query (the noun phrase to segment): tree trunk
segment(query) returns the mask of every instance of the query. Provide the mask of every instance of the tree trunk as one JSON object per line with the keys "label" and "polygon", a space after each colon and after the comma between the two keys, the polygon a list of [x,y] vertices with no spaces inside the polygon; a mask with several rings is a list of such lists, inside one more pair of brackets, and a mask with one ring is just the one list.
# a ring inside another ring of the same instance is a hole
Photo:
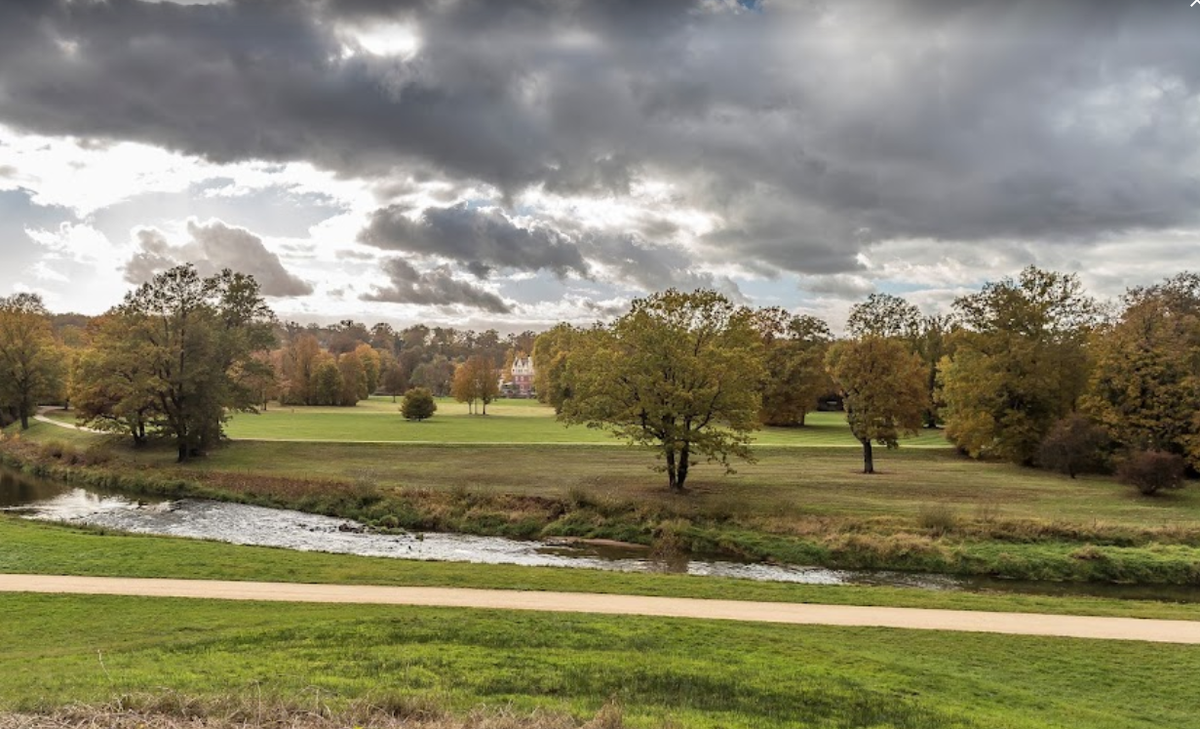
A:
{"label": "tree trunk", "polygon": [[685,483],[687,479],[690,465],[690,450],[689,445],[685,443],[681,451],[676,482],[676,492],[683,492],[685,489]]}
{"label": "tree trunk", "polygon": [[26,410],[22,409],[20,414],[21,428],[23,430],[28,430],[30,426],[29,423],[29,416]]}
{"label": "tree trunk", "polygon": [[678,476],[675,453],[673,447],[666,450],[665,457],[669,486],[669,490],[673,493],[677,493],[680,489],[678,481]]}
{"label": "tree trunk", "polygon": [[801,413],[797,424],[801,427],[805,427],[807,411]]}
{"label": "tree trunk", "polygon": [[859,439],[863,446],[864,467],[863,474],[873,474],[875,473],[873,465],[873,451],[871,439]]}
{"label": "tree trunk", "polygon": [[181,440],[178,446],[178,454],[177,463],[183,463],[187,461],[190,453],[190,449],[185,442]]}

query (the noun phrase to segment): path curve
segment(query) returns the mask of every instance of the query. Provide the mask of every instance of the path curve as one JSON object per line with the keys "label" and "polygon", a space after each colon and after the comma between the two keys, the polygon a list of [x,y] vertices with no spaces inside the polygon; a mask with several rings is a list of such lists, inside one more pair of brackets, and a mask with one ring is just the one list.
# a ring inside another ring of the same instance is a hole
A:
{"label": "path curve", "polygon": [[553,592],[491,590],[459,588],[401,587],[131,578],[84,577],[0,574],[0,592],[141,596],[314,603],[340,603],[454,607],[689,618],[792,624],[917,629],[1192,644],[1200,644],[1200,621],[1188,621],[903,608],[780,603]]}
{"label": "path curve", "polygon": [[43,406],[38,408],[37,413],[33,416],[33,420],[61,428],[91,433],[100,433],[101,431],[55,420],[46,416],[45,413],[51,410],[61,410],[61,408],[47,407]]}

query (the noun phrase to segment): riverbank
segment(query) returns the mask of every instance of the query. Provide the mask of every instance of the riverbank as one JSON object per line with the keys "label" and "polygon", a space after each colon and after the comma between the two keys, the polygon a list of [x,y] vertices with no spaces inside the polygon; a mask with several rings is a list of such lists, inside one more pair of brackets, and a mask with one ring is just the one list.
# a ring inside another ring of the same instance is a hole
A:
{"label": "riverbank", "polygon": [[[1006,472],[929,449],[889,455],[898,470],[909,471],[925,498],[915,507],[900,495],[880,494],[882,483],[859,476],[859,488],[834,481],[832,498],[810,505],[796,502],[800,489],[782,483],[773,493],[765,483],[790,463],[801,468],[839,457],[815,449],[797,460],[795,448],[782,455],[766,451],[759,461],[769,474],[755,473],[721,491],[712,480],[699,480],[696,492],[681,497],[662,494],[641,453],[604,448],[600,462],[575,462],[584,456],[568,447],[557,447],[558,461],[543,462],[548,452],[535,446],[491,448],[369,446],[342,444],[307,446],[307,456],[294,444],[237,443],[187,467],[174,466],[160,452],[134,453],[87,434],[70,433],[79,440],[67,444],[38,431],[0,444],[0,458],[27,473],[136,494],[169,498],[196,497],[306,511],[359,521],[377,529],[533,538],[571,537],[609,539],[649,546],[661,554],[694,552],[750,560],[851,569],[893,570],[991,576],[1008,579],[1191,585],[1200,584],[1200,531],[1191,494],[1171,500],[1137,499],[1103,482],[1079,484],[1040,473],[975,498],[1000,498],[993,509],[938,508],[927,501],[940,495],[959,498],[976,468],[975,488],[986,489]],[[450,485],[435,475],[438,464],[454,475],[464,461],[489,463],[497,473],[494,485],[473,478]],[[1022,516],[1018,498],[1055,506],[1073,518],[1039,519]],[[398,467],[432,486],[418,489],[395,474],[370,472]],[[581,486],[574,476],[589,469],[598,476],[592,489]],[[513,485],[513,470],[542,483],[522,489]],[[544,484],[557,471],[569,487]],[[1092,519],[1078,502],[1090,499]],[[887,496],[895,511],[908,511],[886,516]]]}

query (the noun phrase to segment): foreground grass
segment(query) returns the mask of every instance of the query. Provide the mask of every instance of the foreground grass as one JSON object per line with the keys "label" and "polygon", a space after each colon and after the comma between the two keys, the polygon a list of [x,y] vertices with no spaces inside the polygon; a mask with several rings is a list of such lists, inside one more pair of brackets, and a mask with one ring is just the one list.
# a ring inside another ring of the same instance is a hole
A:
{"label": "foreground grass", "polygon": [[429,701],[387,698],[378,705],[367,698],[335,710],[326,705],[319,696],[302,700],[265,700],[261,695],[245,696],[230,694],[214,697],[196,697],[166,692],[156,694],[125,696],[101,705],[78,705],[32,714],[0,713],[0,729],[163,729],[247,729],[251,727],[279,729],[346,729],[350,727],[370,727],[374,729],[623,729],[622,712],[618,705],[609,703],[593,718],[583,722],[565,714],[539,710],[523,713],[504,708],[479,709],[462,716],[455,716]]}
{"label": "foreground grass", "polygon": [[1200,620],[1200,605],[1088,597],[1062,597],[921,590],[901,588],[802,585],[667,574],[637,574],[571,569],[427,562],[303,552],[173,538],[126,535],[11,518],[0,518],[0,573],[229,580],[409,586],[460,587],[770,601],[1109,616],[1190,620]]}
{"label": "foreground grass", "polygon": [[743,727],[789,726],[942,728],[946,727],[1075,728],[1197,727],[1194,677],[1200,674],[1200,649],[1183,646],[871,629],[771,626],[681,620],[451,609],[237,603],[140,598],[0,595],[0,610],[21,620],[9,621],[0,648],[0,708],[29,710],[75,702],[98,702],[126,693],[173,691],[199,696],[247,693],[292,699],[316,696],[332,705],[366,696],[394,696],[397,702],[427,701],[460,712],[485,703],[526,711],[541,707],[591,717],[609,700],[621,703],[630,726]]}

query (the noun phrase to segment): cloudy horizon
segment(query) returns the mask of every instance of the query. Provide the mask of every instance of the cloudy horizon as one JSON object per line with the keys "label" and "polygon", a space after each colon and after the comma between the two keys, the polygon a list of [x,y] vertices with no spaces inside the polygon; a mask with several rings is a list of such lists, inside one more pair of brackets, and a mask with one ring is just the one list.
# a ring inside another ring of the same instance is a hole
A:
{"label": "cloudy horizon", "polygon": [[837,2],[485,0],[18,1],[0,4],[0,294],[34,290],[55,310],[98,314],[154,273],[187,260],[208,271],[228,266],[255,275],[281,318],[305,321],[363,320],[517,330],[608,317],[635,296],[666,288],[713,287],[743,302],[821,315],[837,328],[849,307],[874,292],[903,295],[929,312],[944,311],[953,298],[1029,265],[1077,273],[1090,292],[1104,298],[1200,265],[1200,48],[1194,42],[1200,11],[1187,2],[858,0]]}

